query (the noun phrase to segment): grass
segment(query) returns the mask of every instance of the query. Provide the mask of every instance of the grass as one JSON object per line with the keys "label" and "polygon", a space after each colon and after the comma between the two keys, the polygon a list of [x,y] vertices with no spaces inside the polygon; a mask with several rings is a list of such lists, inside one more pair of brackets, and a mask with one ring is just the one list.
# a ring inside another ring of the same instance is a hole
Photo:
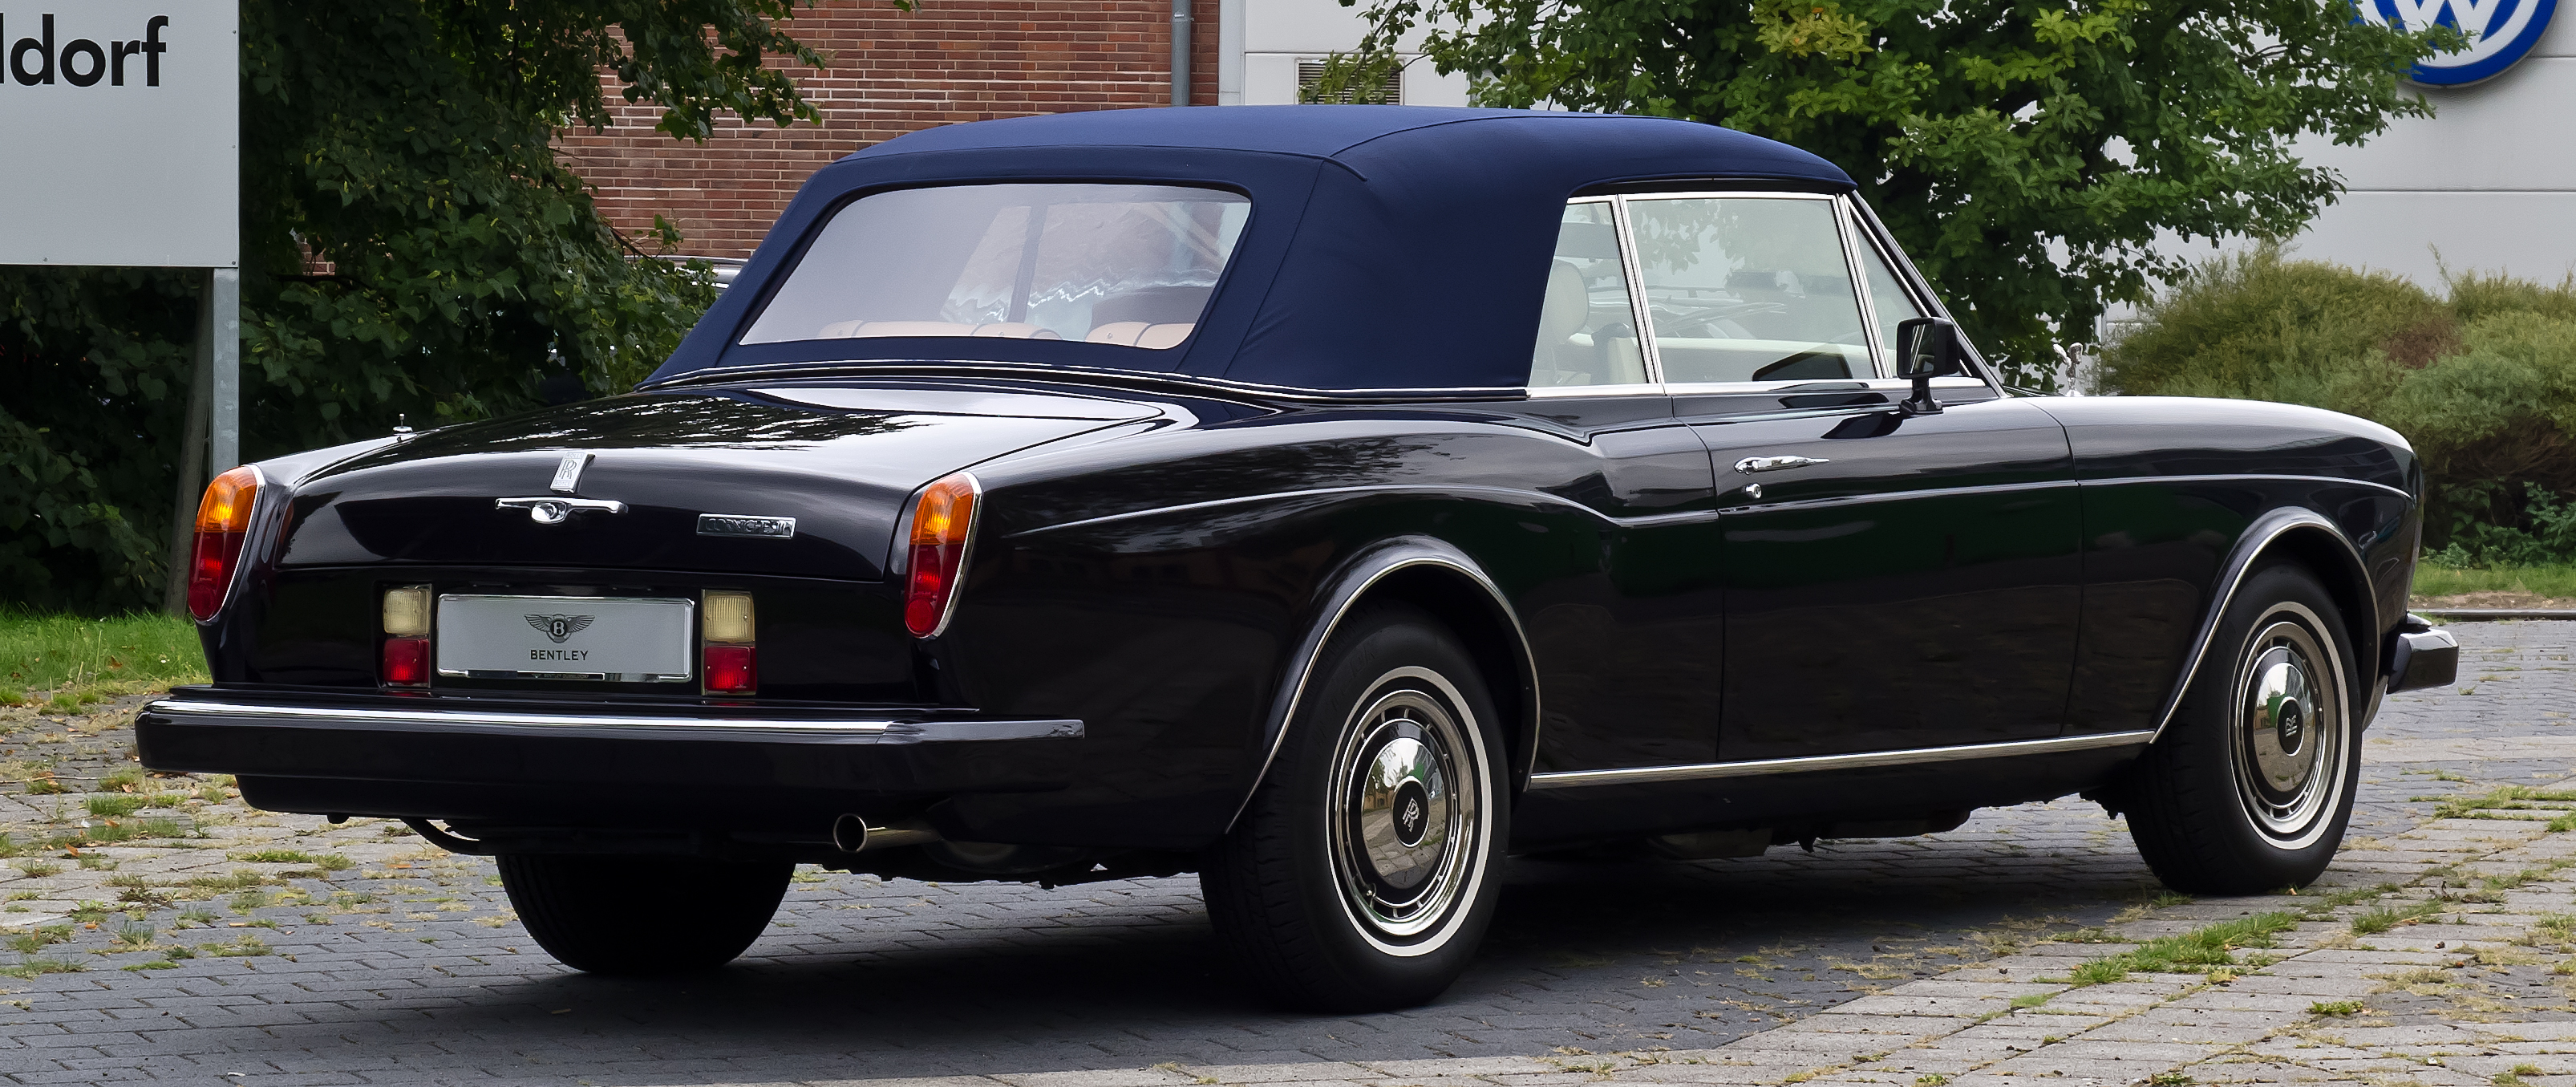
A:
{"label": "grass", "polygon": [[2448,911],[2453,908],[2453,904],[2437,898],[2395,907],[2383,907],[2365,912],[2354,918],[2350,930],[2357,936],[2373,935],[2385,932],[2399,925]]}
{"label": "grass", "polygon": [[2338,1017],[2351,1016],[2363,1010],[2363,1006],[2359,1001],[2345,1001],[2313,1002],[2309,1009],[2311,1015]]}
{"label": "grass", "polygon": [[2148,941],[2130,952],[2084,962],[2071,971],[2071,980],[2079,986],[2114,983],[2125,979],[2131,973],[2183,973],[2192,971],[2183,968],[2239,965],[2232,952],[2238,949],[2273,947],[2275,935],[2294,927],[2302,918],[2302,912],[2277,911],[2258,914],[2208,926],[2188,933]]}
{"label": "grass", "polygon": [[98,696],[95,689],[140,690],[208,680],[204,657],[194,625],[184,619],[152,614],[136,614],[104,619],[0,609],[0,689],[0,695],[15,692],[22,702],[29,691],[56,690],[53,709],[68,698],[73,708]]}
{"label": "grass", "polygon": [[2462,569],[2445,569],[2418,564],[2412,593],[2418,597],[2435,597],[2485,591],[2523,592],[2546,597],[2576,597],[2576,565],[2563,565]]}

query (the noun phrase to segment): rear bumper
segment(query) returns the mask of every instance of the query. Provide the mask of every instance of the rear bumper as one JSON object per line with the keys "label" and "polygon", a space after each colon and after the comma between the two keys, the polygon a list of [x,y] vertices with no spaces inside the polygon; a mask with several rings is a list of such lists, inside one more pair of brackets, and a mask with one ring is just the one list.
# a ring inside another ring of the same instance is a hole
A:
{"label": "rear bumper", "polygon": [[2400,627],[2393,643],[2387,689],[2391,692],[2444,686],[2455,682],[2459,655],[2458,641],[2446,630],[2434,627],[2422,617],[2410,614]]}
{"label": "rear bumper", "polygon": [[272,810],[359,816],[432,818],[467,822],[770,832],[820,837],[839,813],[858,813],[879,824],[910,816],[947,797],[972,793],[1040,792],[1064,788],[1085,733],[1077,720],[1000,720],[949,711],[841,710],[543,702],[474,698],[410,698],[183,688],[144,708],[136,727],[142,761],[153,770],[234,774],[251,804]]}

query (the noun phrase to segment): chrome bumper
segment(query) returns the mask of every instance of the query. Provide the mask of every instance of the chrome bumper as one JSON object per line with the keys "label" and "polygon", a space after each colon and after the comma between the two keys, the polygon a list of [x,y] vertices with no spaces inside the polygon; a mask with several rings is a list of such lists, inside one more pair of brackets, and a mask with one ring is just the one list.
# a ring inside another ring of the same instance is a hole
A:
{"label": "chrome bumper", "polygon": [[2458,641],[2449,631],[2434,626],[2421,616],[2410,614],[2401,625],[2393,645],[2386,690],[2391,693],[2450,685],[2456,679],[2459,653]]}
{"label": "chrome bumper", "polygon": [[810,714],[730,714],[720,711],[640,713],[495,710],[450,706],[393,709],[255,701],[238,702],[202,697],[171,697],[146,705],[144,713],[210,723],[234,721],[277,727],[536,735],[609,735],[641,733],[709,739],[738,738],[759,740],[784,738],[889,743],[1032,739],[1079,739],[1084,734],[1081,720],[945,720],[901,717],[857,718]]}

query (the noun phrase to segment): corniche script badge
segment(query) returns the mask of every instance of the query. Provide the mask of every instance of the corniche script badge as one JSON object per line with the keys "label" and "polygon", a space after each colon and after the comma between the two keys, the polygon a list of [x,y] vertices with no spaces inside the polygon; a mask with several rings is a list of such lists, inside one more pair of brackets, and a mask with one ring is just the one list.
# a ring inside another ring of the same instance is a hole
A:
{"label": "corniche script badge", "polygon": [[545,615],[530,614],[525,616],[526,621],[557,644],[562,644],[573,634],[583,631],[595,623],[595,615],[565,615],[561,614]]}
{"label": "corniche script badge", "polygon": [[697,534],[709,536],[725,536],[785,539],[795,536],[796,522],[792,517],[703,514],[697,520]]}

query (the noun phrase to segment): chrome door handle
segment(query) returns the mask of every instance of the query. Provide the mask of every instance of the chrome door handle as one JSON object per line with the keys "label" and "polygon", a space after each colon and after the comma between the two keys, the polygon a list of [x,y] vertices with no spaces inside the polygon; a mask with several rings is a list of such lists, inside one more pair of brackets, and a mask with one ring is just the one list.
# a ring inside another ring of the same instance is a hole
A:
{"label": "chrome door handle", "polygon": [[1735,472],[1747,474],[1790,469],[1831,463],[1829,459],[1790,455],[1769,457],[1750,457],[1739,460],[1733,465]]}

